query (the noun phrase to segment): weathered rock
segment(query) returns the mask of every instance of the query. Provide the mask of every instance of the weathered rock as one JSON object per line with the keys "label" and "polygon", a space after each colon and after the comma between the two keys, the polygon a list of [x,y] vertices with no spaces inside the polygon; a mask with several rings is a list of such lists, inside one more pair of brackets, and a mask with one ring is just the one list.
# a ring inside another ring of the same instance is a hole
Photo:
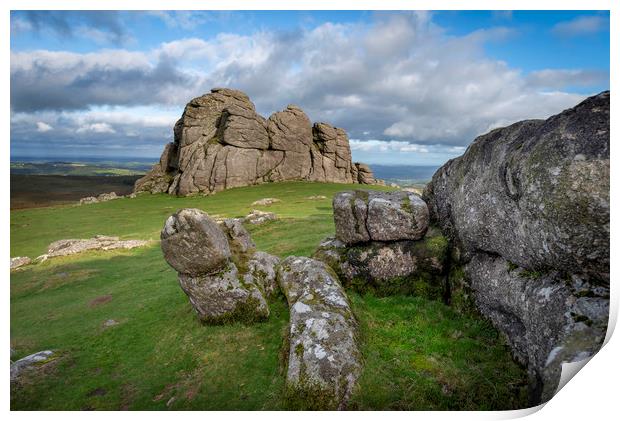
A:
{"label": "weathered rock", "polygon": [[85,204],[87,204],[98,203],[99,201],[96,197],[90,196],[89,197],[85,197],[80,199],[79,203],[80,205]]}
{"label": "weathered rock", "polygon": [[248,282],[252,282],[257,285],[265,297],[274,296],[278,291],[276,266],[281,262],[279,258],[262,251],[256,251],[249,259],[247,262],[247,272],[244,279]]}
{"label": "weathered rock", "polygon": [[238,219],[225,219],[218,224],[204,212],[197,209],[183,209],[168,218],[161,233],[161,246],[166,260],[179,274],[178,278],[181,287],[188,297],[200,320],[206,323],[216,324],[234,321],[252,322],[268,318],[269,310],[262,292],[257,286],[252,273],[238,273],[241,266],[247,272],[249,255],[253,254],[254,246],[249,234]]}
{"label": "weathered rock", "polygon": [[252,210],[244,219],[245,222],[252,224],[261,224],[270,221],[277,220],[277,214],[270,212],[266,212],[258,210]]}
{"label": "weathered rock", "polygon": [[113,319],[108,319],[103,323],[103,327],[106,328],[112,327],[118,325],[119,323],[119,322]]}
{"label": "weathered rock", "polygon": [[276,198],[263,198],[252,203],[252,206],[269,206],[275,203],[277,203],[281,202],[281,200]]}
{"label": "weathered rock", "polygon": [[225,219],[217,222],[220,227],[226,235],[231,250],[241,253],[247,253],[255,248],[255,244],[252,240],[250,235],[243,225],[241,220],[236,218],[231,218],[229,219]]}
{"label": "weathered rock", "polygon": [[54,355],[54,351],[48,350],[44,351],[41,351],[23,358],[15,362],[11,363],[10,368],[10,378],[11,382],[17,381],[22,373],[26,370],[34,368],[42,365],[50,361]]}
{"label": "weathered rock", "polygon": [[500,256],[477,253],[466,266],[465,270],[470,280],[477,307],[482,314],[489,318],[498,329],[505,334],[516,358],[527,367],[530,377],[530,399],[532,404],[549,400],[553,397],[560,379],[562,363],[579,361],[596,353],[602,344],[606,334],[609,311],[609,289],[605,287],[594,287],[576,276],[565,280],[559,272],[539,273],[525,270],[514,266]]}
{"label": "weathered rock", "polygon": [[282,261],[278,269],[278,282],[288,301],[290,312],[289,351],[286,384],[289,401],[294,403],[302,399],[301,406],[307,409],[344,409],[361,372],[361,355],[356,342],[357,324],[345,293],[332,270],[322,262],[309,258],[291,256]]}
{"label": "weathered rock", "polygon": [[122,198],[124,196],[118,196],[115,192],[112,192],[108,193],[103,193],[97,196],[98,197],[91,196],[83,198],[80,199],[79,203],[80,205],[85,204],[89,204],[103,202]]}
{"label": "weathered rock", "polygon": [[314,196],[309,196],[305,198],[308,200],[324,200],[329,199],[326,196],[322,195],[312,195]]}
{"label": "weathered rock", "polygon": [[428,209],[425,202],[417,195],[406,192],[386,192],[358,190],[338,193],[333,199],[334,219],[336,227],[336,237],[340,240],[349,245],[372,240],[379,241],[417,240],[425,235],[429,222]]}
{"label": "weathered rock", "polygon": [[39,260],[45,260],[52,257],[66,256],[91,250],[102,250],[104,251],[118,249],[131,249],[148,245],[150,241],[142,240],[121,240],[117,237],[111,236],[98,235],[89,239],[64,239],[53,242],[48,247],[47,253],[36,258]]}
{"label": "weathered rock", "polygon": [[207,194],[230,188],[276,181],[301,180],[348,183],[374,183],[371,170],[365,165],[360,176],[356,165],[352,164],[348,138],[344,131],[320,122],[313,127],[305,113],[298,107],[290,105],[283,111],[275,113],[266,120],[256,113],[254,105],[244,93],[235,90],[218,88],[189,102],[174,128],[174,141],[165,147],[159,163],[154,166],[150,172],[136,182],[134,191],[167,192],[171,194],[184,195],[199,193]]}
{"label": "weathered rock", "polygon": [[228,261],[222,270],[216,273],[193,276],[179,272],[179,284],[188,297],[200,320],[206,323],[216,324],[234,321],[252,322],[266,319],[269,315],[269,309],[261,292],[254,283],[245,281],[240,275],[234,263]]}
{"label": "weathered rock", "polygon": [[367,164],[359,163],[354,164],[356,170],[357,176],[357,182],[360,184],[376,184],[376,181],[370,168]]}
{"label": "weathered rock", "polygon": [[593,354],[601,347],[607,327],[609,298],[609,92],[604,92],[544,121],[523,121],[478,137],[461,157],[450,161],[437,171],[423,193],[432,217],[451,241],[454,267],[460,267],[463,273],[461,286],[473,298],[477,307],[506,337],[516,358],[527,365],[531,381],[530,403],[535,404],[551,399],[557,387],[563,362],[575,362]]}
{"label": "weathered rock", "polygon": [[448,246],[446,239],[436,229],[428,232],[424,239],[416,241],[372,242],[348,246],[333,237],[322,241],[313,257],[326,263],[335,271],[343,285],[363,293],[369,290],[380,296],[399,294],[410,294],[433,299],[443,299],[446,293],[445,287],[446,265]]}
{"label": "weathered rock", "polygon": [[439,169],[426,189],[424,196],[432,213],[447,234],[457,242],[464,253],[479,251],[498,254],[521,267],[531,270],[555,269],[572,273],[580,273],[609,285],[609,91],[587,99],[575,107],[543,121],[524,121],[491,132],[477,138],[469,147],[464,155],[449,162]]}
{"label": "weathered rock", "polygon": [[182,209],[168,218],[161,233],[161,246],[165,259],[177,272],[190,275],[198,275],[215,273],[222,269],[227,263],[231,256],[229,245],[226,236],[215,221],[210,218],[206,213],[198,209]]}
{"label": "weathered rock", "polygon": [[13,270],[29,264],[33,261],[28,257],[14,257],[10,259],[10,269]]}

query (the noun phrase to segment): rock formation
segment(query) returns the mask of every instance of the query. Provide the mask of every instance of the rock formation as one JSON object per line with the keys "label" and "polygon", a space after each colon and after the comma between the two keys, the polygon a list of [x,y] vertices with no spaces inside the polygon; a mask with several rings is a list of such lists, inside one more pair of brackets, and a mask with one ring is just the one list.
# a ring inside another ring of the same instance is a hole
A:
{"label": "rock formation", "polygon": [[428,229],[429,216],[426,203],[416,194],[399,191],[395,192],[385,192],[356,190],[338,193],[333,199],[334,219],[336,230],[336,238],[325,239],[319,246],[313,257],[327,263],[336,273],[344,285],[362,292],[370,290],[379,295],[403,294],[413,294],[441,300],[445,294],[445,262],[447,255],[447,242],[437,229]]}
{"label": "rock formation", "polygon": [[336,228],[336,237],[348,245],[372,240],[377,241],[416,240],[423,237],[428,227],[429,218],[427,204],[417,195],[405,192],[387,192],[359,190],[338,193],[333,200],[334,221]]}
{"label": "rock formation", "polygon": [[[222,323],[228,321],[236,321],[251,322],[267,318],[269,311],[263,292],[270,287],[264,285],[268,282],[263,275],[257,284],[254,275],[258,270],[248,271],[248,260],[253,258],[254,246],[249,235],[238,220],[226,220],[220,225],[199,209],[183,209],[168,218],[161,233],[161,246],[165,259],[178,273],[178,280],[200,320],[207,323]],[[266,265],[271,261],[259,255],[256,260]]]}
{"label": "rock formation", "polygon": [[452,279],[452,290],[464,289],[474,298],[476,306],[507,338],[516,358],[527,365],[531,380],[531,400],[533,404],[551,399],[561,376],[561,363],[577,361],[592,355],[600,348],[606,333],[609,304],[609,218],[609,120],[610,92],[604,92],[546,120],[523,121],[478,137],[461,157],[450,161],[437,171],[424,193],[432,219],[438,223],[451,242],[454,267],[462,267],[465,277]]}
{"label": "rock formation", "polygon": [[322,123],[312,124],[304,112],[298,107],[291,105],[266,119],[256,113],[254,105],[245,93],[236,90],[220,88],[190,101],[174,128],[174,142],[166,145],[159,161],[147,175],[136,182],[135,192],[144,191],[182,195],[198,193],[208,194],[230,188],[270,182],[297,180],[344,183],[375,183],[368,165],[352,163],[348,138],[344,130]]}
{"label": "rock formation", "polygon": [[305,257],[290,256],[283,261],[278,269],[278,278],[279,284],[287,299],[290,310],[288,367],[286,381],[287,395],[294,405],[296,399],[304,398],[301,406],[305,409],[344,409],[361,372],[361,354],[357,345],[357,323],[351,310],[348,299],[337,278],[327,265],[322,262]]}

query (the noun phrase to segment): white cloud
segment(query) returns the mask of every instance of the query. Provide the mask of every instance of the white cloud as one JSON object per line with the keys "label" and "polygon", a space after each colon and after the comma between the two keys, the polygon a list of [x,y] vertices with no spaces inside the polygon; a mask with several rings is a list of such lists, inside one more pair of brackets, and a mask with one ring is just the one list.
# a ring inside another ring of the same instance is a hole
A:
{"label": "white cloud", "polygon": [[36,123],[37,131],[42,133],[47,132],[54,129],[53,128],[51,125],[40,121]]}
{"label": "white cloud", "polygon": [[609,18],[602,16],[581,16],[568,21],[561,22],[555,25],[552,29],[552,33],[559,36],[569,37],[592,34],[609,28]]}
{"label": "white cloud", "polygon": [[108,123],[92,123],[94,124],[89,124],[81,126],[75,131],[78,133],[90,132],[95,133],[117,133]]}
{"label": "white cloud", "polygon": [[164,43],[149,51],[105,50],[84,54],[42,50],[11,53],[11,122],[28,121],[31,130],[36,121],[46,121],[58,128],[66,127],[86,138],[88,134],[105,133],[140,139],[150,136],[157,151],[171,136],[173,124],[187,101],[220,85],[246,91],[264,116],[281,109],[291,102],[300,105],[314,121],[326,121],[345,129],[353,139],[350,146],[359,151],[385,151],[418,154],[457,153],[476,136],[496,127],[531,118],[545,118],[577,104],[585,95],[562,92],[568,86],[596,86],[605,82],[607,74],[583,69],[545,69],[525,74],[504,62],[486,57],[484,43],[500,41],[514,34],[513,30],[501,27],[481,29],[462,36],[449,36],[433,22],[431,13],[382,13],[369,23],[323,24],[310,29],[285,32],[262,31],[249,35],[222,33],[207,39],[187,38]]}

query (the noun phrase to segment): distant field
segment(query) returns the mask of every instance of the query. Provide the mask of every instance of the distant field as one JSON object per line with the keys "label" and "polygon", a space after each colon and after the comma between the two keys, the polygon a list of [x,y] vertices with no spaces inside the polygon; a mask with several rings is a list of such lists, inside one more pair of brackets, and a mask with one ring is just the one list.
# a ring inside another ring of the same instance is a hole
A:
{"label": "distant field", "polygon": [[36,162],[12,161],[10,165],[11,174],[32,175],[60,175],[83,176],[126,176],[141,175],[146,173],[151,168],[152,164],[144,162],[114,162],[110,161],[96,162],[67,162],[63,161],[51,162]]}
{"label": "distant field", "polygon": [[19,209],[75,203],[82,197],[91,196],[113,191],[121,196],[133,192],[133,185],[140,175],[128,176],[73,176],[51,175],[31,175],[11,174],[10,179],[10,209]]}
{"label": "distant field", "polygon": [[[60,357],[11,390],[11,410],[220,409],[287,409],[284,390],[283,340],[288,322],[288,309],[282,297],[270,301],[271,316],[268,321],[254,325],[205,326],[199,322],[178,284],[176,272],[165,263],[158,244],[142,249],[90,253],[54,259],[10,273],[11,346],[17,359],[44,349],[58,350]],[[460,313],[438,301],[409,296],[378,297],[348,292],[360,325],[364,370],[351,401],[351,409],[410,409],[444,410],[508,409],[525,407],[526,372],[514,362],[497,331],[486,321],[474,315]],[[334,234],[331,197],[352,185],[292,182],[231,189],[214,195],[180,198],[162,194],[147,194],[90,205],[11,210],[11,256],[36,256],[44,253],[49,242],[64,238],[85,238],[100,234],[132,238],[157,240],[166,217],[182,207],[196,207],[214,215],[233,217],[247,215],[253,201],[270,196],[283,200],[267,208],[280,216],[280,220],[248,228],[259,249],[282,257],[290,255],[310,255],[323,237]],[[106,329],[102,324],[112,318],[120,324]],[[325,195],[326,199],[309,201],[308,196]],[[363,187],[390,190],[378,186]]]}

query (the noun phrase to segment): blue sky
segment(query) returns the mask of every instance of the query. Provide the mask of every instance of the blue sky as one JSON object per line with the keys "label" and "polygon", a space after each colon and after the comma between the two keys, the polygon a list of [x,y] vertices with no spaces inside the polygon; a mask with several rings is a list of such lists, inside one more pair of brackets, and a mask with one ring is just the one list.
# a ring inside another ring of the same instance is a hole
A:
{"label": "blue sky", "polygon": [[172,126],[188,100],[220,85],[245,90],[265,117],[292,102],[303,107],[313,121],[326,121],[348,130],[354,159],[371,163],[437,165],[461,153],[474,137],[491,129],[527,118],[545,118],[576,104],[587,96],[609,88],[609,12],[533,11],[495,12],[489,11],[399,12],[348,11],[158,12],[37,12],[15,11],[11,13],[11,156],[89,157],[98,156],[157,157],[172,135]]}

